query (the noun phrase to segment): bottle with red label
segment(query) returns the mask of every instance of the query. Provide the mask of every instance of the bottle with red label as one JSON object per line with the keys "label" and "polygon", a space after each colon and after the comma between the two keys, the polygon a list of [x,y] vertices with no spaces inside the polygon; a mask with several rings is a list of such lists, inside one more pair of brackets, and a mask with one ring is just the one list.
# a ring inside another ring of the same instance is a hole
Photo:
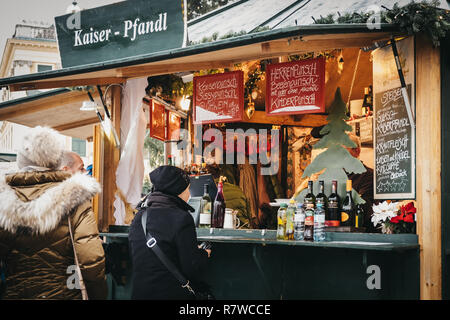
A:
{"label": "bottle with red label", "polygon": [[219,179],[217,195],[216,196],[213,207],[213,212],[211,224],[211,227],[216,228],[223,228],[225,212],[226,204],[225,206],[225,201],[223,193],[223,183],[225,179],[222,175]]}
{"label": "bottle with red label", "polygon": [[313,241],[314,231],[314,221],[315,203],[316,199],[313,193],[313,181],[308,181],[308,192],[305,196],[304,201],[305,223],[304,234],[304,240],[307,241]]}
{"label": "bottle with red label", "polygon": [[333,179],[332,184],[332,190],[330,195],[328,198],[328,207],[326,210],[326,217],[325,226],[328,227],[336,227],[340,226],[341,215],[340,206],[340,198],[338,194],[337,193],[337,181]]}

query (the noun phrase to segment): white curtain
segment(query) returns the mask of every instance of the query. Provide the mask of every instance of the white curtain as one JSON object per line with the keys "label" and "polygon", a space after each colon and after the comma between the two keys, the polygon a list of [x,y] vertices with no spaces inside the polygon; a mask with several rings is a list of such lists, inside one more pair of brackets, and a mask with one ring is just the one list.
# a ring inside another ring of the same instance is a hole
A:
{"label": "white curtain", "polygon": [[[143,183],[144,167],[144,158],[143,151],[147,120],[144,113],[142,100],[145,95],[145,89],[147,85],[147,78],[135,79],[127,81],[124,87],[122,98],[121,125],[121,157],[116,172],[116,184],[125,197],[128,203],[134,207],[140,201]],[[126,210],[123,202],[117,194],[113,205],[115,209],[114,216],[116,225],[125,225]]]}

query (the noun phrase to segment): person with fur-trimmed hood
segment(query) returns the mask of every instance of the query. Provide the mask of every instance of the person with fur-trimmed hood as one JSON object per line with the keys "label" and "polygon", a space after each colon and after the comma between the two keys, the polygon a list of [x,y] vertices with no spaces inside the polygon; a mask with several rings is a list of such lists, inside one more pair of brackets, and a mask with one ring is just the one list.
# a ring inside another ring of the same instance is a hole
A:
{"label": "person with fur-trimmed hood", "polygon": [[62,136],[52,129],[36,126],[24,139],[23,144],[17,155],[18,172],[0,177],[0,259],[6,262],[6,288],[3,299],[81,299],[81,292],[71,282],[69,277],[73,277],[74,253],[69,231],[69,218],[72,228],[75,248],[89,299],[106,299],[107,289],[105,273],[105,258],[101,240],[98,234],[98,229],[91,205],[91,198],[100,191],[100,186],[94,179],[81,172],[72,174],[68,171],[59,170],[64,153]]}

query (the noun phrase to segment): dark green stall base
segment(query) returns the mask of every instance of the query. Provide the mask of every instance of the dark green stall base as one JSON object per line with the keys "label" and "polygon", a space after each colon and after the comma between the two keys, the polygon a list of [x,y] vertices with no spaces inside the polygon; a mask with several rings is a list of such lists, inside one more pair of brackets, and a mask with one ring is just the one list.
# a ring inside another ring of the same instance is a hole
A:
{"label": "dark green stall base", "polygon": [[[260,300],[271,299],[419,299],[419,248],[417,235],[402,234],[396,235],[332,232],[326,232],[326,241],[318,243],[312,242],[275,240],[275,230],[238,230],[216,229],[197,229],[199,241],[213,241],[213,252],[206,277],[217,299],[256,299]],[[109,274],[110,299],[129,299],[131,290],[131,270],[127,270],[128,281],[125,286],[119,286]],[[116,233],[100,234],[106,237],[108,243],[128,245],[127,233],[116,228]],[[366,282],[373,283],[374,273],[369,266],[378,266],[380,271],[380,289],[369,289]]]}

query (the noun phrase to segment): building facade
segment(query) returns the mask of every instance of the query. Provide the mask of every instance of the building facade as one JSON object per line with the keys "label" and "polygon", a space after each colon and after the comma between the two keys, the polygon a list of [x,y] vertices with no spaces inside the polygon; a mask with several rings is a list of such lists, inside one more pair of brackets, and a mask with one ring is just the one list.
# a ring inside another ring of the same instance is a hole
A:
{"label": "building facade", "polygon": [[[56,38],[56,32],[53,25],[40,22],[28,22],[24,21],[16,25],[14,34],[11,38],[7,39],[0,65],[0,78],[22,75],[53,70],[62,68]],[[28,127],[18,124],[5,121],[0,121],[0,153],[15,154],[20,146],[20,142],[27,133]],[[66,149],[78,152],[85,162],[86,166],[92,161],[92,144],[86,141],[70,137],[66,137]],[[4,88],[0,92],[0,102],[8,101],[38,94],[48,90],[32,90],[12,92]]]}

